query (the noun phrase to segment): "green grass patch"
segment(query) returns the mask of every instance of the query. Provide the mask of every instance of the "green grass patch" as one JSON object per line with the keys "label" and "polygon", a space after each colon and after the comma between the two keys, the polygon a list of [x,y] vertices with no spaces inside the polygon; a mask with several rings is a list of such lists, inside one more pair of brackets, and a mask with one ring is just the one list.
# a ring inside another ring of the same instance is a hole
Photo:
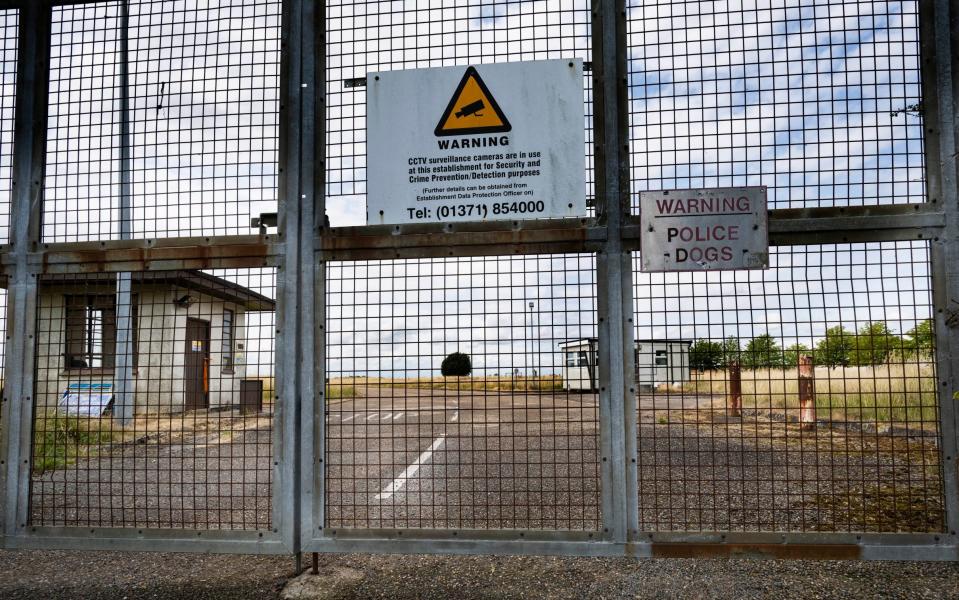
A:
{"label": "green grass patch", "polygon": [[52,411],[38,416],[34,425],[33,456],[32,468],[35,475],[74,464],[78,459],[96,456],[103,445],[123,438],[123,431],[109,419],[60,414]]}

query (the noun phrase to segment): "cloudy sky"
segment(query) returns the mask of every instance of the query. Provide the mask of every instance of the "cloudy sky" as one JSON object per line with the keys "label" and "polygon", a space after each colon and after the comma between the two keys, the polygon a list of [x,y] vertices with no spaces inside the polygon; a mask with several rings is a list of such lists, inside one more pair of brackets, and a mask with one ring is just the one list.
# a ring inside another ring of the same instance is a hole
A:
{"label": "cloudy sky", "polygon": [[[629,2],[628,19],[631,160],[634,190],[766,184],[771,208],[922,202],[924,197],[921,116],[901,110],[919,102],[917,2],[834,1]],[[249,218],[276,209],[280,2],[269,0],[131,1],[130,50],[133,236],[142,237],[251,233]],[[591,256],[414,261],[330,266],[330,372],[432,374],[440,357],[454,349],[470,351],[489,374],[512,369],[549,371],[560,363],[556,343],[596,333],[594,260]],[[365,88],[351,80],[384,70],[575,57],[590,61],[589,4],[586,0],[465,2],[459,1],[328,2],[327,211],[333,226],[364,224],[366,180]],[[881,319],[902,333],[930,314],[928,255],[924,242],[774,249],[771,270],[696,274],[634,274],[638,338],[752,337],[769,331],[786,345],[799,341],[811,346],[832,324],[854,329]],[[119,2],[56,9],[54,21],[43,236],[48,242],[119,238]],[[15,63],[15,14],[5,18],[0,175],[9,169]],[[587,128],[583,177],[592,182],[591,131]],[[583,89],[587,122],[593,113],[588,71]],[[5,236],[8,202],[0,202],[0,236]],[[0,194],[9,196],[9,176],[1,177]],[[237,282],[257,284],[236,273]]]}

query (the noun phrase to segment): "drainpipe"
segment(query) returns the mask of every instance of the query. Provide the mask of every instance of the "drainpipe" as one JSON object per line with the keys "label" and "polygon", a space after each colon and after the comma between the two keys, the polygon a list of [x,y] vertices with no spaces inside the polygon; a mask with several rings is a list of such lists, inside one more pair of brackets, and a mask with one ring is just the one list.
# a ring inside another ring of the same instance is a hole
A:
{"label": "drainpipe", "polygon": [[[116,338],[114,380],[114,418],[121,425],[130,424],[134,414],[133,342],[132,303],[132,285],[130,272],[117,273],[116,304]],[[120,181],[119,232],[121,240],[128,240],[132,238],[131,217],[131,154],[129,68],[129,1],[125,0],[120,4],[120,75],[119,79],[120,105]]]}

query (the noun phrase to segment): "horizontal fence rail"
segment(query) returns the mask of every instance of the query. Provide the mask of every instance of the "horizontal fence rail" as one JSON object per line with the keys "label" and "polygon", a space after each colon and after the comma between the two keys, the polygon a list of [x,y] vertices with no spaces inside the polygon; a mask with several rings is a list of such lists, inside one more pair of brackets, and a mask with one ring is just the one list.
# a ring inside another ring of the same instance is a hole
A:
{"label": "horizontal fence rail", "polygon": [[[482,553],[652,557],[750,556],[783,558],[959,560],[959,474],[957,470],[959,195],[957,191],[954,8],[947,0],[853,0],[795,7],[617,0],[461,4],[216,0],[197,5],[153,0],[0,1],[0,469],[4,547],[279,553],[320,552]],[[587,209],[579,217],[367,225],[367,92],[371,73],[545,59],[583,60],[583,169]],[[651,273],[642,271],[642,192],[759,185],[768,190],[768,269]]]}

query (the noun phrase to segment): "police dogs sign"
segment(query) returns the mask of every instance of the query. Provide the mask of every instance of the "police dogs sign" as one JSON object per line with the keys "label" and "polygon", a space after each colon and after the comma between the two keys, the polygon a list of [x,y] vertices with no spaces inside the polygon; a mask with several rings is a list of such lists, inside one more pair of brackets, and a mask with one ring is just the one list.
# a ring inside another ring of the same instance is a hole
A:
{"label": "police dogs sign", "polygon": [[367,170],[367,224],[383,224],[575,217],[585,215],[585,158],[582,60],[575,59],[464,66],[372,73],[367,76],[368,161]]}
{"label": "police dogs sign", "polygon": [[641,226],[641,269],[648,272],[671,271],[698,271],[732,269],[768,269],[768,239],[766,187],[729,188],[697,189],[644,192],[640,194]]}

